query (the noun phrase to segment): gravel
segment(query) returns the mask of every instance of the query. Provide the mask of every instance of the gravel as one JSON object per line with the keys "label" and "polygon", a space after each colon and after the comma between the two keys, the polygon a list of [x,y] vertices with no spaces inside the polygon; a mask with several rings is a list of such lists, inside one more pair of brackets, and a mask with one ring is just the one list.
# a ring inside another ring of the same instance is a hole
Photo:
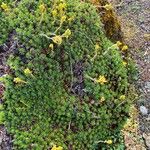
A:
{"label": "gravel", "polygon": [[11,150],[12,149],[12,145],[11,141],[12,141],[11,137],[8,135],[5,127],[1,125],[0,128],[0,150]]}
{"label": "gravel", "polygon": [[138,80],[136,84],[138,88],[141,93],[139,101],[137,103],[137,109],[141,112],[138,117],[139,123],[139,131],[141,136],[144,134],[143,138],[146,146],[146,149],[150,149],[150,114],[148,114],[150,111],[150,12],[150,1],[148,0],[110,0],[110,2],[112,2],[114,6],[116,6],[120,3],[120,6],[116,7],[118,9],[116,11],[118,15],[119,20],[120,20],[122,25],[122,29],[124,33],[125,41],[129,46],[131,50],[131,53],[134,59],[138,66],[139,76]]}

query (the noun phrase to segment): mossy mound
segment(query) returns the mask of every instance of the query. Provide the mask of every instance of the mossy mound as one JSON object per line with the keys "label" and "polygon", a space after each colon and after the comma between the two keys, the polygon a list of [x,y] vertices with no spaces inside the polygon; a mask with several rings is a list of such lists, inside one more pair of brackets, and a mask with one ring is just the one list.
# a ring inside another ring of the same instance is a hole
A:
{"label": "mossy mound", "polygon": [[121,29],[121,25],[118,19],[114,9],[111,3],[106,0],[90,0],[97,8],[100,13],[102,23],[104,24],[104,27],[106,35],[112,42],[115,42],[119,40],[119,41],[123,41],[123,33]]}
{"label": "mossy mound", "polygon": [[[116,149],[120,141],[120,132],[128,115],[128,111],[131,103],[131,101],[128,95],[130,72],[130,66],[129,62],[124,62],[123,54],[128,48],[121,43],[113,44],[106,37],[103,31],[101,20],[96,10],[95,6],[90,3],[77,0],[68,0],[64,1],[60,0],[53,1],[45,0],[41,1],[29,0],[23,0],[21,1],[7,1],[7,3],[1,3],[1,17],[0,28],[2,32],[0,42],[3,46],[13,47],[13,53],[8,60],[8,64],[11,70],[4,79],[5,85],[4,101],[5,124],[9,131],[14,137],[13,145],[15,150],[26,150],[30,149],[41,150],[46,150],[52,148],[56,150],[54,145],[59,146],[65,150],[85,150],[106,149]],[[7,42],[10,37],[12,42]]]}

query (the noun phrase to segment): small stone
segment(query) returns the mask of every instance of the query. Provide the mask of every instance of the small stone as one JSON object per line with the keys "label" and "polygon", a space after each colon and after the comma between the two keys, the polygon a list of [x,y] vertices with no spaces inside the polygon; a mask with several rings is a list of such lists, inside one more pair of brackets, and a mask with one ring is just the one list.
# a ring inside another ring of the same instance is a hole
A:
{"label": "small stone", "polygon": [[145,88],[150,89],[150,82],[146,82]]}
{"label": "small stone", "polygon": [[142,114],[143,115],[147,115],[148,113],[148,109],[144,106],[140,106],[140,111]]}
{"label": "small stone", "polygon": [[146,145],[149,149],[150,147],[150,134],[146,135],[144,132],[143,137],[145,140]]}
{"label": "small stone", "polygon": [[143,125],[142,127],[141,125],[140,130],[144,132],[145,131],[145,127]]}
{"label": "small stone", "polygon": [[150,121],[150,113],[146,119],[148,121]]}
{"label": "small stone", "polygon": [[2,140],[3,140],[2,136],[0,134],[0,146],[2,144]]}
{"label": "small stone", "polygon": [[150,148],[150,136],[149,136],[145,139],[147,147]]}

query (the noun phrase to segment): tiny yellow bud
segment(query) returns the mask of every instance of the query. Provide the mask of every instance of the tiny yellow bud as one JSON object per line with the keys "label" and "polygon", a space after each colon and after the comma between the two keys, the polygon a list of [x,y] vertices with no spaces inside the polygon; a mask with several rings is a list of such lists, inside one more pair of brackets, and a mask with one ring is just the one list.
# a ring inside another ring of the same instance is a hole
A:
{"label": "tiny yellow bud", "polygon": [[61,24],[65,21],[67,17],[66,16],[62,16],[61,19]]}
{"label": "tiny yellow bud", "polygon": [[61,45],[62,41],[62,37],[60,36],[56,36],[52,38],[53,42],[59,45]]}
{"label": "tiny yellow bud", "polygon": [[54,145],[51,150],[63,150],[63,147],[59,146],[58,147],[55,145]]}
{"label": "tiny yellow bud", "polygon": [[127,64],[127,62],[125,61],[123,61],[123,65],[126,66]]}
{"label": "tiny yellow bud", "polygon": [[102,84],[102,85],[107,82],[106,78],[103,76],[99,76],[99,78],[95,81],[98,83]]}
{"label": "tiny yellow bud", "polygon": [[73,16],[69,18],[68,19],[69,23],[70,22],[74,20],[76,18]]}
{"label": "tiny yellow bud", "polygon": [[112,10],[113,8],[112,4],[107,4],[104,6],[102,7],[105,8],[107,10]]}
{"label": "tiny yellow bud", "polygon": [[108,144],[111,145],[113,143],[112,140],[108,140],[104,142]]}
{"label": "tiny yellow bud", "polygon": [[121,95],[120,98],[120,100],[125,100],[126,98],[126,96],[125,95]]}
{"label": "tiny yellow bud", "polygon": [[44,13],[46,10],[45,4],[41,4],[39,7],[41,13]]}
{"label": "tiny yellow bud", "polygon": [[105,101],[105,97],[101,97],[100,102],[101,103],[103,103]]}
{"label": "tiny yellow bud", "polygon": [[62,10],[66,8],[66,3],[60,3],[58,7],[58,10],[62,11]]}
{"label": "tiny yellow bud", "polygon": [[62,36],[68,38],[71,34],[71,30],[69,29],[68,28]]}
{"label": "tiny yellow bud", "polygon": [[6,3],[2,2],[1,7],[4,11],[8,11],[9,9],[8,5]]}
{"label": "tiny yellow bud", "polygon": [[96,51],[100,49],[100,47],[97,43],[95,46],[95,49]]}
{"label": "tiny yellow bud", "polygon": [[55,18],[56,17],[58,13],[57,10],[53,10],[52,13],[53,17]]}
{"label": "tiny yellow bud", "polygon": [[28,83],[26,82],[20,78],[18,76],[16,79],[15,77],[13,81],[16,83]]}
{"label": "tiny yellow bud", "polygon": [[50,44],[49,47],[52,51],[54,49],[54,45],[52,44]]}
{"label": "tiny yellow bud", "polygon": [[24,74],[27,75],[32,75],[32,71],[28,68],[27,68],[24,70]]}
{"label": "tiny yellow bud", "polygon": [[128,46],[126,45],[122,47],[122,51],[124,51],[128,50]]}
{"label": "tiny yellow bud", "polygon": [[118,43],[116,43],[118,47],[119,47],[123,44],[119,41],[116,42]]}

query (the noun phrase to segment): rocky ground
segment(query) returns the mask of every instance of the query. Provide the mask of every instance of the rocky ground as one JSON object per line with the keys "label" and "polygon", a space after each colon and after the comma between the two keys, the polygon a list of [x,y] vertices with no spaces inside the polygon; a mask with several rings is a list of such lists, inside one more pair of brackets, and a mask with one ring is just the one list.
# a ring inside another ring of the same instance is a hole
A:
{"label": "rocky ground", "polygon": [[[141,147],[137,146],[139,147],[134,146],[137,145],[131,139],[131,145],[127,148],[133,150],[133,149],[137,150],[150,149],[150,1],[148,0],[111,0],[109,1],[113,3],[113,5],[116,9],[117,14],[122,26],[122,29],[124,33],[124,37],[126,42],[129,46],[131,50],[130,54],[131,53],[135,61],[136,61],[139,73],[137,84],[137,86],[140,92],[140,97],[137,103],[137,109],[139,113],[138,114],[137,123],[139,127],[137,132],[139,136],[137,140],[144,139],[145,148],[141,146]],[[133,137],[130,138],[133,139]]]}

